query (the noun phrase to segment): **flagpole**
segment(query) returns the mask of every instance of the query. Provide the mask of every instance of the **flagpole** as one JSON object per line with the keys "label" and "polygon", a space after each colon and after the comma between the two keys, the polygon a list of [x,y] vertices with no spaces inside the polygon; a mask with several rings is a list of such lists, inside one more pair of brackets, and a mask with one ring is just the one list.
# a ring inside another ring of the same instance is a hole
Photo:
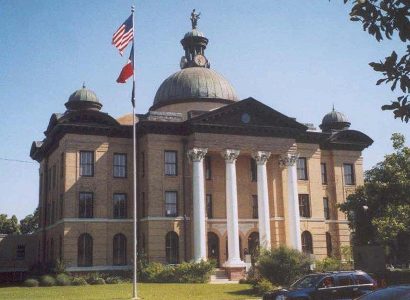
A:
{"label": "flagpole", "polygon": [[137,295],[137,175],[136,168],[137,164],[136,141],[136,128],[135,105],[135,55],[134,42],[135,38],[134,13],[135,7],[131,6],[132,17],[133,21],[133,35],[132,46],[134,50],[132,59],[133,65],[133,78],[132,101],[132,105],[133,127],[133,209],[133,245],[133,264],[133,299],[139,299]]}

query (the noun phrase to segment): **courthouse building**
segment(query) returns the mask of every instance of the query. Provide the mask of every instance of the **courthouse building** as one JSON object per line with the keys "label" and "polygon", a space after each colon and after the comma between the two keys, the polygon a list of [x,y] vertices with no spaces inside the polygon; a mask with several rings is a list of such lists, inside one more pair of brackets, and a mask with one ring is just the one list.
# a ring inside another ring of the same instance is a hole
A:
{"label": "courthouse building", "polygon": [[157,91],[148,113],[137,115],[136,135],[137,143],[137,157],[133,158],[132,135],[132,115],[127,115],[116,119],[101,110],[102,104],[94,92],[84,86],[73,93],[65,104],[66,112],[52,114],[43,141],[33,142],[30,153],[32,158],[40,163],[39,178],[40,229],[38,233],[37,260],[44,263],[62,258],[70,271],[127,269],[132,265],[133,217],[133,205],[132,170],[133,160],[137,158],[138,204],[138,251],[152,261],[175,264],[184,261],[214,258],[231,275],[243,269],[245,255],[254,253],[258,247],[269,249],[284,245],[306,252],[319,259],[329,256],[340,257],[340,247],[351,243],[347,217],[336,208],[357,186],[363,184],[362,150],[374,142],[362,132],[350,129],[350,121],[341,113],[333,110],[324,116],[318,131],[310,125],[302,124],[253,98],[240,99],[227,79],[212,69],[205,54],[208,40],[196,27],[196,21],[181,41],[184,53],[181,62],[181,69],[164,80]]}

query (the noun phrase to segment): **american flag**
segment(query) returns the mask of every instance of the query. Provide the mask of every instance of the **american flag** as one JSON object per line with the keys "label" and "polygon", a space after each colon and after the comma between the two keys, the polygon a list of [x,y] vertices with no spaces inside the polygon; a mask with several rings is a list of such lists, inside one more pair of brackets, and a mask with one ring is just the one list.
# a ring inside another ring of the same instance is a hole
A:
{"label": "american flag", "polygon": [[123,55],[123,51],[127,46],[133,39],[134,35],[133,30],[133,21],[132,14],[117,30],[114,34],[112,39],[112,43],[119,51],[121,55]]}

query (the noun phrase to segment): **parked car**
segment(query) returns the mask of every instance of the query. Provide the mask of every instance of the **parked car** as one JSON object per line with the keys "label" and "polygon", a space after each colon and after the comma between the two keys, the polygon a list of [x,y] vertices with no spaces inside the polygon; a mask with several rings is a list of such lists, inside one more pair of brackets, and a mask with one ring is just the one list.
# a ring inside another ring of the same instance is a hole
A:
{"label": "parked car", "polygon": [[263,296],[263,300],[328,300],[349,299],[353,299],[365,294],[369,293],[377,288],[377,283],[367,273],[360,271],[341,271],[339,272],[331,272],[311,274],[301,278],[292,284],[289,288],[272,291],[264,294]]}
{"label": "parked car", "polygon": [[372,292],[362,296],[356,299],[365,300],[409,300],[410,298],[410,285],[399,285],[395,286],[392,286]]}

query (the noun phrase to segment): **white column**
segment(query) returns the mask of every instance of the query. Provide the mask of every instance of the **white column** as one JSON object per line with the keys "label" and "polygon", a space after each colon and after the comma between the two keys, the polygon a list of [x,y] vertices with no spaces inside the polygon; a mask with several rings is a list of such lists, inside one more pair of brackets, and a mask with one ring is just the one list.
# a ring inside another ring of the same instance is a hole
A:
{"label": "white column", "polygon": [[270,225],[269,202],[268,187],[267,176],[266,163],[272,153],[264,151],[255,151],[252,155],[256,162],[257,166],[257,171],[258,209],[259,229],[259,233],[260,245],[261,249],[271,250],[271,240]]}
{"label": "white column", "polygon": [[239,156],[240,150],[227,149],[221,153],[224,158],[226,166],[226,200],[227,222],[228,250],[228,259],[223,266],[228,267],[244,267],[244,262],[240,258],[239,239],[238,216],[237,193],[236,164],[235,166],[237,157]]}
{"label": "white column", "polygon": [[289,227],[290,245],[293,248],[302,251],[301,240],[300,222],[299,205],[298,194],[297,177],[296,162],[298,158],[298,155],[287,154],[289,155],[281,158],[280,164],[287,167],[288,179],[288,210],[287,215]]}
{"label": "white column", "polygon": [[206,238],[205,208],[205,187],[204,178],[203,159],[207,152],[207,148],[194,148],[188,151],[188,158],[192,161],[193,167],[193,172],[192,176],[193,180],[193,228],[194,250],[194,256],[193,258],[196,262],[207,259]]}

